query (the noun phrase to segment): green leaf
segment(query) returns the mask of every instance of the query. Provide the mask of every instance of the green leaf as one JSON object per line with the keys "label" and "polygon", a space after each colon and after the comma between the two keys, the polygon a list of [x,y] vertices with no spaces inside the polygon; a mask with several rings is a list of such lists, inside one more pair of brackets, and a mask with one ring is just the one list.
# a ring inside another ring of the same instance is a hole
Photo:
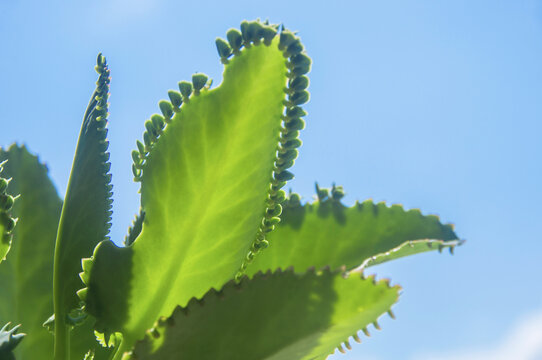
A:
{"label": "green leaf", "polygon": [[145,212],[141,211],[140,212],[136,217],[128,231],[128,235],[126,236],[124,241],[124,245],[127,246],[131,245],[139,235],[141,232],[145,216]]}
{"label": "green leaf", "polygon": [[18,329],[20,325],[15,326],[10,330],[8,330],[10,323],[7,323],[4,327],[0,329],[0,359],[5,360],[16,360],[15,356],[13,352],[17,345],[22,341],[26,334],[21,333],[17,334]]}
{"label": "green leaf", "polygon": [[[0,263],[4,260],[11,247],[11,243],[12,239],[10,234],[6,231],[6,226],[1,223],[0,224]],[[5,217],[8,218],[8,216]]]}
{"label": "green leaf", "polygon": [[[79,359],[84,355],[91,351],[96,360],[109,359],[114,352],[114,349],[109,348],[114,346],[108,346],[104,343],[102,344],[101,339],[97,338],[94,330],[95,320],[94,318],[83,313],[81,309],[76,309],[68,317],[65,321],[71,330],[70,351],[70,359]],[[55,323],[54,314],[42,325],[53,335],[55,331]],[[73,314],[77,317],[72,317]]]}
{"label": "green leaf", "polygon": [[[78,274],[81,268],[81,258],[90,256],[95,246],[101,241],[105,239],[110,227],[111,213],[111,190],[107,146],[107,104],[109,85],[109,71],[104,57],[99,54],[96,69],[99,75],[96,89],[92,96],[84,118],[74,160],[67,191],[61,215],[56,242],[54,261],[54,306],[56,319],[64,319],[71,309],[76,308],[79,302],[76,291],[81,288],[82,284]],[[60,350],[58,342],[62,342],[62,347],[67,347],[66,336],[66,326],[61,326],[57,323],[55,330],[55,352],[68,350]]]}
{"label": "green leaf", "polygon": [[[356,268],[365,260],[382,253],[385,253],[408,241],[425,239],[440,240],[442,245],[454,246],[460,243],[451,225],[442,225],[435,215],[424,216],[418,209],[406,211],[399,205],[388,206],[383,203],[374,204],[370,201],[358,203],[351,207],[344,206],[339,200],[342,196],[342,189],[335,188],[330,191],[318,188],[318,196],[322,200],[301,205],[297,194],[292,194],[283,204],[283,211],[280,224],[268,237],[269,247],[255,258],[247,271],[250,274],[270,269],[294,267],[296,271],[302,272],[311,267],[319,268],[329,266],[334,269],[344,266],[348,269]],[[439,248],[439,246],[432,247],[415,243],[414,247],[393,252],[393,256],[378,256],[379,263],[403,256]]]}
{"label": "green leaf", "polygon": [[87,310],[98,318],[97,330],[104,333],[122,332],[124,336],[123,347],[129,349],[160,316],[168,316],[178,304],[185,305],[192,296],[202,296],[211,288],[219,288],[237,274],[241,273],[255,253],[266,244],[265,235],[273,226],[267,219],[278,205],[276,200],[284,183],[280,176],[292,163],[286,164],[284,158],[291,148],[284,145],[286,137],[296,138],[299,133],[288,130],[286,125],[293,119],[283,113],[298,107],[289,102],[288,80],[290,63],[285,52],[279,49],[279,40],[275,38],[266,44],[252,36],[246,38],[241,51],[236,50],[225,66],[223,82],[219,87],[211,90],[205,85],[201,75],[195,76],[194,84],[179,82],[183,105],[178,109],[179,98],[175,94],[174,117],[169,119],[169,107],[163,106],[164,116],[156,115],[145,124],[144,145],[138,142],[139,154],[134,153],[134,175],[141,183],[141,202],[145,217],[140,235],[129,247],[119,248],[110,242],[103,242],[96,249],[93,261],[84,261],[82,277],[87,285],[79,294],[87,303]]}
{"label": "green leaf", "polygon": [[70,350],[70,359],[77,360],[82,358],[90,350],[95,355],[94,360],[109,360],[114,352],[115,349],[103,347],[97,340],[94,331],[95,319],[89,316],[83,323],[77,326],[71,331]]}
{"label": "green leaf", "polygon": [[192,299],[186,307],[176,309],[170,318],[160,320],[148,333],[143,341],[138,342],[131,357],[139,360],[150,359],[187,359],[214,360],[218,359],[301,360],[326,357],[351,336],[359,339],[357,332],[375,322],[380,315],[388,311],[398,298],[399,287],[390,287],[385,280],[375,283],[370,279],[363,279],[358,276],[345,277],[344,273],[327,271],[311,272],[301,275],[292,272],[258,273],[250,281],[246,278],[239,284],[230,281],[220,292],[212,290],[201,300]]}
{"label": "green leaf", "polygon": [[[13,216],[20,218],[13,232],[14,239],[12,249],[6,261],[0,267],[0,323],[11,321],[22,324],[27,334],[25,340],[16,348],[17,360],[52,359],[53,345],[53,338],[42,325],[53,311],[53,259],[56,234],[62,203],[53,184],[49,178],[46,166],[40,163],[37,157],[29,153],[26,148],[13,145],[6,151],[0,149],[0,162],[8,160],[4,165],[3,175],[10,179],[9,190],[20,195],[13,208]],[[100,348],[93,334],[93,322],[90,320],[74,329],[71,345],[71,359],[80,359],[90,348]]]}
{"label": "green leaf", "polygon": [[[4,224],[0,223],[0,263],[4,260],[11,247],[12,238],[10,234],[6,231],[7,227]],[[5,218],[11,220],[12,218],[6,215]],[[0,216],[4,216],[3,214]]]}
{"label": "green leaf", "polygon": [[12,179],[9,185],[10,192],[20,195],[13,208],[13,215],[19,219],[13,233],[14,239],[11,251],[5,262],[0,265],[0,322],[11,321],[22,324],[28,335],[25,342],[17,348],[18,359],[36,359],[52,353],[52,337],[42,326],[43,321],[53,312],[52,291],[52,273],[55,237],[62,204],[53,185],[48,176],[46,167],[24,147],[19,147],[14,145],[6,151],[0,150],[0,162],[8,160],[4,166],[3,175]]}
{"label": "green leaf", "polygon": [[[0,176],[0,263],[4,260],[11,247],[12,237],[12,233],[16,224],[16,220],[11,215],[11,210],[16,199],[8,193],[9,180]],[[0,175],[2,175],[3,167],[7,161],[0,161]]]}

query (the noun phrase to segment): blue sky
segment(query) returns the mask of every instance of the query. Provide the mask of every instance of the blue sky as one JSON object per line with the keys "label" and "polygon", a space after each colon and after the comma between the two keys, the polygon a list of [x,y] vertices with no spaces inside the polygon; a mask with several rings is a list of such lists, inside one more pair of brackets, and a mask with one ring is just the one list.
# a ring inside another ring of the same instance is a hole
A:
{"label": "blue sky", "polygon": [[2,44],[0,96],[0,145],[5,146],[14,141],[27,144],[48,166],[61,194],[65,190],[83,113],[97,77],[92,68],[98,51],[106,54],[112,73],[109,137],[115,193],[113,239],[121,240],[138,206],[137,185],[132,183],[130,152],[143,132],[143,121],[158,110],[157,102],[167,96],[167,90],[201,70],[220,83],[222,69],[213,40],[244,19],[264,18],[283,23],[299,33],[313,61],[306,131],[301,134],[304,144],[293,171],[297,174],[290,187],[311,200],[315,180],[328,187],[334,181],[346,187],[346,203],[372,198],[440,215],[443,221],[456,223],[457,234],[469,241],[453,255],[429,253],[371,269],[405,288],[394,310],[398,320],[382,319],[382,330],[347,354],[332,359],[492,359],[512,353],[517,360],[542,359],[542,241],[540,233],[542,168],[541,127],[542,111],[542,3],[538,1],[339,1],[335,3],[307,1],[270,1],[189,2],[161,0],[59,1],[1,1],[0,5],[0,40]]}

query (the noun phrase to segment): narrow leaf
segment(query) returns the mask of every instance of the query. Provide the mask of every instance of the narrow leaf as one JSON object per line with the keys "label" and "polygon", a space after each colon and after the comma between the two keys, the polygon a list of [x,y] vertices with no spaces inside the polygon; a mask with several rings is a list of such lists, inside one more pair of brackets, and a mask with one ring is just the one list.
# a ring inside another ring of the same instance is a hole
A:
{"label": "narrow leaf", "polygon": [[[77,290],[81,288],[82,284],[78,274],[81,268],[81,258],[90,256],[95,246],[101,241],[105,239],[109,231],[111,216],[111,189],[107,148],[108,144],[106,139],[107,129],[107,104],[109,85],[109,71],[104,57],[99,54],[96,69],[99,75],[95,90],[85,113],[59,224],[54,257],[54,305],[57,322],[55,329],[55,344],[62,342],[62,347],[67,346],[66,338],[67,329],[59,323],[57,319],[65,319],[71,309],[76,308],[80,301],[76,294]],[[55,351],[60,359],[67,349],[60,349],[55,345]]]}
{"label": "narrow leaf", "polygon": [[169,318],[160,320],[147,334],[144,340],[137,344],[130,358],[141,360],[146,359],[161,360],[186,359],[215,360],[219,359],[302,360],[326,357],[351,336],[375,322],[380,315],[388,311],[398,298],[399,287],[390,287],[386,281],[375,283],[370,279],[362,279],[358,276],[343,277],[342,273],[326,271],[320,272],[311,272],[301,275],[292,272],[258,273],[250,281],[246,278],[239,284],[230,282],[219,292],[212,290],[199,301],[194,299],[184,308],[178,307]]}

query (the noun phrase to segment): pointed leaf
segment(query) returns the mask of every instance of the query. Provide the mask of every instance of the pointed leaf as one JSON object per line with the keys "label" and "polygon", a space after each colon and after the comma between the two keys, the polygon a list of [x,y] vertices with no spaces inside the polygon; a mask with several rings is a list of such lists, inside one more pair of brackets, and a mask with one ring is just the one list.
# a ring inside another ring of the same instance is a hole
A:
{"label": "pointed leaf", "polygon": [[[81,268],[81,258],[90,256],[97,243],[105,239],[110,227],[111,192],[109,168],[106,134],[107,103],[109,86],[109,70],[101,53],[98,57],[96,70],[100,76],[84,117],[59,225],[55,251],[54,279],[55,319],[64,319],[70,310],[78,306],[79,300],[75,292],[81,288],[82,284],[78,274]],[[61,326],[56,326],[58,332]]]}
{"label": "pointed leaf", "polygon": [[[295,194],[283,203],[282,221],[268,237],[270,246],[255,258],[248,270],[248,274],[279,268],[294,267],[296,271],[303,272],[308,268],[314,266],[318,269],[324,266],[329,266],[334,269],[344,266],[348,269],[356,268],[365,260],[378,254],[387,252],[408,241],[423,239],[436,239],[449,246],[458,245],[458,239],[451,226],[441,224],[436,216],[423,216],[419,210],[406,211],[399,205],[387,206],[383,203],[375,204],[370,201],[358,203],[351,207],[346,207],[333,197],[327,198],[328,192],[321,189],[320,194],[323,200],[303,205],[299,204],[299,197]],[[407,251],[395,252],[393,257],[379,257],[380,262],[407,255],[439,248],[425,245],[412,247]]]}
{"label": "pointed leaf", "polygon": [[174,107],[174,117],[170,118],[170,107],[162,106],[164,116],[154,115],[145,125],[144,143],[138,143],[139,154],[134,153],[134,175],[141,183],[141,202],[145,217],[140,235],[130,247],[119,248],[110,242],[101,243],[96,249],[93,262],[82,276],[89,288],[80,293],[86,301],[88,311],[98,317],[97,330],[107,333],[118,331],[124,334],[123,347],[132,346],[159,316],[168,316],[178,304],[185,305],[192,296],[203,296],[211,287],[218,288],[244,269],[252,256],[265,242],[265,234],[272,226],[266,221],[268,209],[276,207],[275,197],[284,182],[275,178],[287,168],[282,157],[290,149],[279,144],[287,135],[296,139],[298,132],[293,133],[282,126],[290,121],[284,112],[295,107],[286,98],[289,63],[276,38],[265,43],[251,36],[244,41],[245,48],[234,55],[225,66],[223,83],[217,88],[209,91],[200,73],[193,79],[193,83],[179,82],[183,102],[180,108]]}
{"label": "pointed leaf", "polygon": [[290,271],[263,274],[258,273],[251,280],[245,279],[238,285],[230,281],[220,292],[212,290],[200,301],[194,299],[184,308],[177,308],[171,317],[161,320],[148,333],[143,341],[138,342],[132,354],[132,359],[149,360],[187,359],[214,360],[218,359],[301,360],[326,357],[351,336],[376,321],[379,316],[388,311],[398,298],[399,287],[390,287],[386,281],[374,283],[372,279],[362,279],[358,276],[343,277],[342,273],[326,271],[316,273],[311,271],[301,276]]}

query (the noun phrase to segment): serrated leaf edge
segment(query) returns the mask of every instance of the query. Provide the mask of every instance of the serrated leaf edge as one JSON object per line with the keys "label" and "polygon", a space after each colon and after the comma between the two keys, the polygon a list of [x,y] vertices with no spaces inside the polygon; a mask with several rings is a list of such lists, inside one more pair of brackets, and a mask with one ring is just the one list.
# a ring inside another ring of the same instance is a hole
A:
{"label": "serrated leaf edge", "polygon": [[[301,195],[290,190],[287,196],[282,203],[282,207],[288,207],[293,208],[298,207],[313,208],[316,204],[334,203],[342,205],[346,209],[356,208],[361,211],[366,206],[372,206],[374,212],[378,213],[378,207],[383,205],[388,209],[399,208],[405,213],[415,213],[427,218],[433,218],[443,226],[448,227],[453,231],[455,227],[453,223],[442,223],[439,215],[431,214],[423,214],[421,210],[417,208],[407,209],[401,204],[395,203],[389,203],[382,201],[376,203],[370,198],[363,201],[355,201],[354,205],[350,206],[345,205],[342,201],[344,194],[344,190],[342,186],[336,186],[334,183],[331,188],[320,188],[317,182],[316,185],[316,191],[313,202],[301,202],[302,197]],[[465,240],[456,239],[461,243],[456,245],[464,244]],[[420,239],[412,239],[416,241]]]}
{"label": "serrated leaf edge", "polygon": [[[367,326],[356,331],[349,337],[339,344],[333,351],[328,354],[328,356],[334,354],[336,350],[342,354],[346,354],[347,351],[352,350],[352,347],[350,343],[350,339],[354,340],[357,343],[362,343],[361,333],[367,337],[371,337],[371,334]],[[391,280],[388,278],[383,278],[379,280],[376,279],[376,275],[372,274],[366,277],[363,272],[359,273],[354,270],[348,272],[349,275],[355,274],[359,274],[362,279],[367,280],[371,280],[375,285],[383,283],[389,288],[394,288],[398,289],[400,295],[402,288],[400,285],[391,285]],[[372,324],[373,328],[378,331],[382,330],[380,325],[379,320],[385,314],[382,314],[375,319]],[[393,321],[396,317],[390,306],[386,313]],[[399,296],[395,302],[392,306],[398,302]]]}
{"label": "serrated leaf edge", "polygon": [[[310,71],[311,60],[306,54],[299,38],[282,26],[280,32],[278,32],[279,25],[262,25],[259,21],[241,22],[241,32],[243,39],[243,46],[251,47],[251,40],[256,46],[263,39],[264,44],[269,45],[275,35],[279,35],[279,50],[282,50],[286,61],[288,83],[285,89],[284,112],[282,118],[282,123],[277,151],[269,190],[267,196],[267,204],[262,221],[249,250],[235,277],[235,281],[240,281],[248,266],[253,261],[254,256],[269,245],[265,235],[273,230],[280,221],[280,215],[282,211],[281,203],[285,197],[285,193],[282,189],[288,180],[295,176],[287,170],[293,165],[298,153],[297,148],[302,144],[299,138],[299,131],[304,128],[304,122],[302,118],[307,114],[300,106],[309,100],[309,94],[306,90],[309,84],[309,79],[304,75]],[[295,85],[301,81],[302,85]],[[267,28],[267,37],[265,34]]]}
{"label": "serrated leaf edge", "polygon": [[11,179],[6,179],[1,176],[3,171],[3,167],[7,162],[7,160],[0,162],[0,222],[2,222],[3,227],[3,231],[0,235],[0,243],[8,244],[8,248],[6,252],[2,258],[0,258],[0,262],[6,259],[7,253],[9,253],[13,236],[13,231],[17,223],[18,219],[11,217],[11,211],[15,202],[19,197],[19,195],[15,196],[15,197],[7,193],[7,192]]}
{"label": "serrated leaf edge", "polygon": [[112,215],[113,191],[112,193],[113,186],[111,183],[112,176],[110,172],[111,165],[110,160],[110,153],[108,152],[109,142],[107,139],[108,128],[108,111],[109,85],[111,80],[109,68],[105,57],[100,53],[97,57],[97,63],[95,70],[99,76],[96,82],[96,88],[85,113],[83,127],[90,126],[91,121],[96,121],[99,126],[97,130],[101,132],[102,138],[100,142],[102,145],[102,151],[100,154],[102,161],[102,165],[103,175],[106,180],[107,194],[106,200],[108,204],[107,209],[108,214],[107,218],[108,220],[105,225],[106,229],[106,234],[103,240],[109,240],[109,234],[112,224]]}
{"label": "serrated leaf edge", "polygon": [[[278,274],[288,273],[300,278],[310,275],[319,275],[323,273],[328,273],[334,275],[341,274],[344,279],[348,279],[351,275],[358,276],[362,280],[370,280],[375,286],[384,285],[388,288],[395,288],[399,292],[403,289],[398,285],[391,285],[389,279],[385,278],[376,281],[376,275],[371,275],[366,277],[362,274],[357,274],[351,271],[347,273],[344,268],[331,270],[329,266],[326,266],[317,271],[314,267],[308,269],[304,274],[296,273],[293,268],[269,270],[265,272],[260,271],[250,278],[245,275],[239,280],[233,280],[227,283],[219,290],[215,288],[211,288],[207,293],[200,297],[192,297],[185,307],[177,306],[171,315],[167,317],[163,316],[158,319],[153,326],[146,333],[145,338],[138,340],[134,346],[134,350],[137,345],[143,343],[150,338],[159,338],[163,334],[157,329],[160,327],[170,327],[175,326],[176,321],[175,317],[182,316],[189,316],[190,308],[196,306],[204,307],[206,303],[206,298],[214,296],[221,300],[230,293],[242,291],[247,282],[257,279],[265,279]],[[366,336],[370,336],[367,326],[355,332],[351,337],[357,342],[361,342],[358,333],[363,332]],[[133,359],[137,359],[137,355],[133,349],[124,354],[123,360]],[[343,345],[348,349],[351,348],[348,340],[350,337],[336,346],[340,352],[344,352]],[[379,317],[371,324],[378,330],[380,330],[380,326],[378,322]],[[393,319],[396,319],[390,307],[386,313]],[[331,355],[335,350],[334,350],[327,355]]]}
{"label": "serrated leaf edge", "polygon": [[139,235],[142,229],[143,222],[145,218],[145,213],[141,208],[140,211],[133,221],[131,226],[129,227],[127,235],[125,237],[124,242],[124,246],[130,246],[135,240]]}

